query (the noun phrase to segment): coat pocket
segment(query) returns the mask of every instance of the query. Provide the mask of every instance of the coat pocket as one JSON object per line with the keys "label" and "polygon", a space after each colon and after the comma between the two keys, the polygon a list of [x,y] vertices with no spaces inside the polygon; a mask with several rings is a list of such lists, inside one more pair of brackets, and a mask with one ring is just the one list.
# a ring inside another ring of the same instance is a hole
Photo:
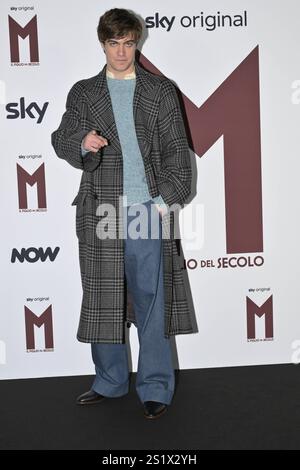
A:
{"label": "coat pocket", "polygon": [[84,242],[85,240],[85,228],[86,224],[85,215],[85,200],[87,196],[87,193],[78,193],[72,203],[73,206],[76,206],[76,234],[79,241]]}
{"label": "coat pocket", "polygon": [[87,212],[86,201],[89,196],[88,193],[84,192],[81,193],[79,192],[72,203],[72,206],[76,206],[76,234],[79,241],[84,242],[86,241],[87,215]]}
{"label": "coat pocket", "polygon": [[96,213],[98,198],[96,194],[91,191],[85,192],[79,192],[71,204],[76,206],[76,234],[79,240],[79,241],[91,244],[95,243],[96,225],[97,220]]}

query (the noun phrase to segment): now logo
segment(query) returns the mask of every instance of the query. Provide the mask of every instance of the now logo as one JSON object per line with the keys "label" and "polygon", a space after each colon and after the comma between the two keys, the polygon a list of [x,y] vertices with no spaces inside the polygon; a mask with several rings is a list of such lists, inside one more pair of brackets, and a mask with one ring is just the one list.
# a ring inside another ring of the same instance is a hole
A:
{"label": "now logo", "polygon": [[11,262],[14,263],[18,260],[22,263],[25,261],[32,263],[39,261],[45,262],[48,257],[51,262],[55,260],[60,249],[61,248],[57,247],[53,250],[49,246],[45,250],[41,247],[39,248],[31,247],[29,248],[22,248],[20,251],[15,248],[12,251]]}

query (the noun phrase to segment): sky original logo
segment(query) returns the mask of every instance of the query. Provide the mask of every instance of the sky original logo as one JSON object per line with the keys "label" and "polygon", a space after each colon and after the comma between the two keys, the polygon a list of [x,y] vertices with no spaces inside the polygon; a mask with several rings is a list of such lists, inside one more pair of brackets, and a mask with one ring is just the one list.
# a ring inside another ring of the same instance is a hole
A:
{"label": "sky original logo", "polygon": [[6,106],[6,110],[8,113],[6,117],[8,119],[17,119],[19,118],[24,119],[28,117],[32,119],[37,119],[37,124],[41,123],[44,117],[47,108],[50,102],[45,102],[41,107],[35,102],[29,103],[31,104],[26,105],[25,101],[25,97],[21,97],[19,102],[8,103]]}
{"label": "sky original logo", "polygon": [[247,27],[248,24],[247,11],[245,10],[236,14],[222,14],[222,12],[218,11],[214,14],[206,14],[205,12],[201,11],[199,15],[193,15],[191,16],[187,15],[177,18],[174,16],[169,17],[167,16],[162,16],[158,11],[153,16],[149,16],[145,18],[145,24],[147,28],[165,29],[169,33],[174,25],[175,19],[179,27],[185,28],[201,28],[207,31],[213,31],[219,28],[223,28],[225,29]]}

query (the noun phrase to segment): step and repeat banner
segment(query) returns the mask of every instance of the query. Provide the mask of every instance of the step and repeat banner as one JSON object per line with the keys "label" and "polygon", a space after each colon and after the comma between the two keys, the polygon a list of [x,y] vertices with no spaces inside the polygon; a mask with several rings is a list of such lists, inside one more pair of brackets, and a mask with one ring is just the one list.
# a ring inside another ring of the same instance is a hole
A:
{"label": "step and repeat banner", "polygon": [[[149,71],[169,77],[180,90],[183,110],[188,126],[194,178],[192,201],[180,212],[179,223],[185,262],[184,268],[189,279],[198,332],[176,337],[177,365],[180,369],[300,362],[299,269],[300,160],[299,149],[300,119],[299,0],[264,0],[142,1],[130,0],[113,5],[110,1],[52,0],[19,1],[2,0],[0,6],[0,47],[1,215],[0,375],[1,379],[87,374],[93,371],[89,345],[77,342],[76,337],[82,294],[75,227],[75,207],[71,205],[79,186],[81,172],[57,158],[51,145],[51,134],[59,125],[69,89],[77,81],[97,74],[105,64],[105,57],[97,38],[96,30],[99,17],[111,7],[130,8],[145,21],[145,36],[140,45],[141,62]],[[137,332],[132,326],[130,333],[132,369],[136,371],[138,352]]]}

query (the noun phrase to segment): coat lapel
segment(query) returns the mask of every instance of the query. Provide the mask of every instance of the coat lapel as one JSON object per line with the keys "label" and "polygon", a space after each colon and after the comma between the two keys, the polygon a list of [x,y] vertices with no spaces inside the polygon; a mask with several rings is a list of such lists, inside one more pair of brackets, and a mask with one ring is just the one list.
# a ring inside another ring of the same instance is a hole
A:
{"label": "coat lapel", "polygon": [[89,108],[98,126],[99,134],[108,139],[110,145],[115,149],[117,153],[121,153],[121,148],[113,113],[112,105],[106,79],[106,64],[102,70],[90,83],[86,90],[86,94],[89,102]]}
{"label": "coat lapel", "polygon": [[158,95],[159,82],[157,81],[157,77],[146,71],[136,62],[135,64],[136,76],[136,87],[133,102],[133,111],[137,138],[144,161],[147,159],[151,151],[151,147],[152,137],[158,113]]}
{"label": "coat lapel", "polygon": [[[133,101],[133,113],[137,138],[143,158],[147,158],[150,151],[150,137],[154,128],[155,122],[154,116],[155,98],[157,94],[157,82],[151,74],[143,70],[136,61],[135,65],[136,75],[136,83]],[[110,145],[121,155],[122,151],[113,112],[112,104],[106,80],[106,64],[100,73],[93,79],[87,87],[86,92],[89,103],[89,107],[98,126],[99,133],[109,140]],[[151,113],[146,111],[151,109]]]}

